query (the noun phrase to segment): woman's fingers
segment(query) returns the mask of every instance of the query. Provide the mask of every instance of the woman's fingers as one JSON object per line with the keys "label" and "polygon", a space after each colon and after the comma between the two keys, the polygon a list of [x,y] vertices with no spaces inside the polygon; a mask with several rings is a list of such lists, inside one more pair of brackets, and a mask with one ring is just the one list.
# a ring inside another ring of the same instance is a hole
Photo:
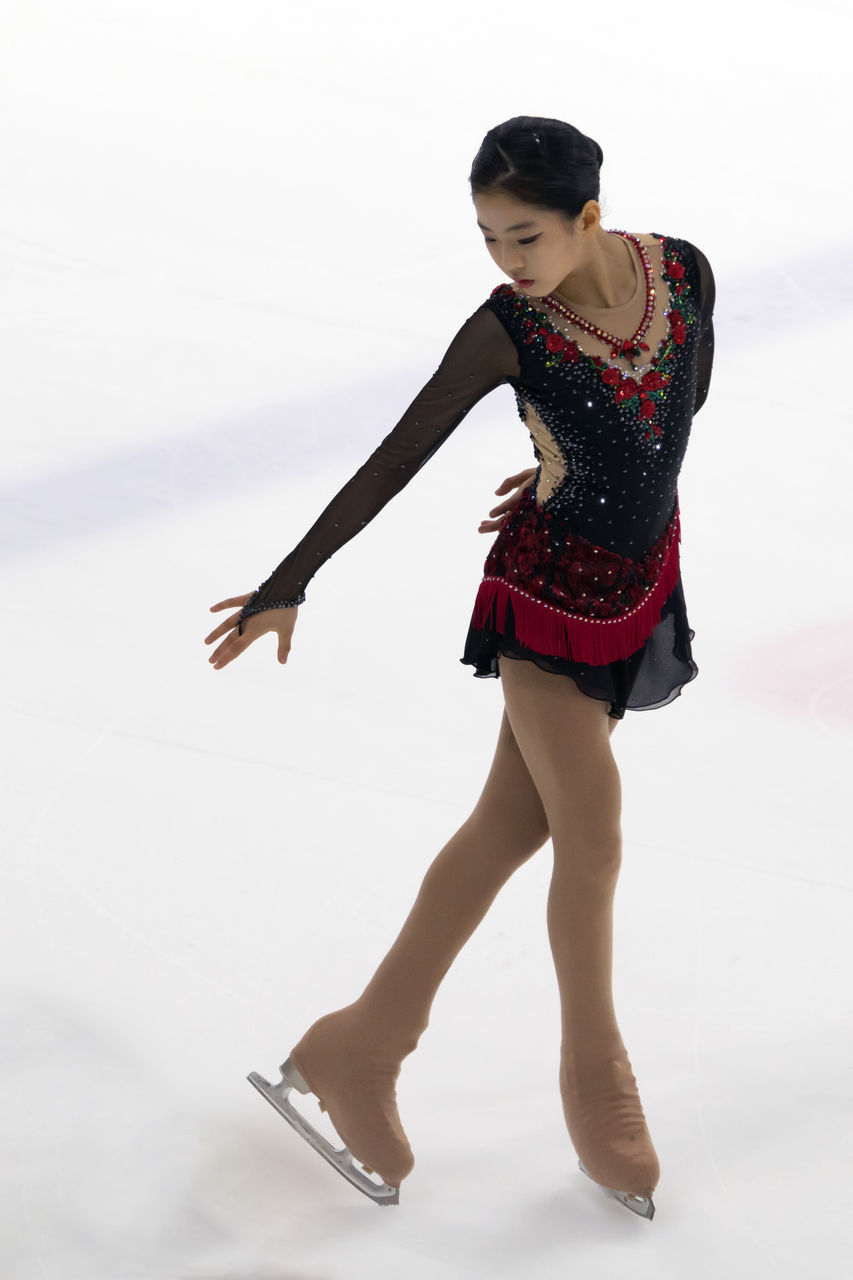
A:
{"label": "woman's fingers", "polygon": [[[205,638],[205,643],[208,644],[213,642],[228,632],[232,627],[236,627],[240,616],[240,609],[236,613],[231,615],[222,622]],[[212,610],[219,607],[213,605]]]}
{"label": "woman's fingers", "polygon": [[510,489],[517,490],[510,497],[490,510],[489,515],[491,519],[481,521],[478,531],[482,533],[491,532],[499,530],[505,522],[509,511],[518,504],[524,492],[532,482],[535,477],[537,468],[531,468],[506,478],[495,492],[500,495]]}
{"label": "woman's fingers", "polygon": [[242,606],[250,599],[254,592],[250,592],[242,596],[228,598],[210,607],[210,611],[215,612],[227,607]]}
{"label": "woman's fingers", "polygon": [[229,637],[214,651],[209,660],[214,669],[220,669],[227,665],[243,652],[257,636],[250,636],[245,633],[241,637],[235,628]]}
{"label": "woman's fingers", "polygon": [[506,478],[495,492],[499,494],[505,493],[510,489],[518,486],[527,484],[535,476],[536,468],[531,468]]}
{"label": "woman's fingers", "polygon": [[243,635],[239,634],[239,624],[243,606],[255,592],[251,592],[244,596],[230,598],[211,607],[212,612],[228,606],[239,605],[239,609],[222,622],[204,641],[208,644],[229,633],[215,651],[210,655],[209,662],[216,670],[226,666],[243,652],[257,638],[268,631],[276,631],[278,635],[278,649],[277,654],[279,662],[285,663],[291,647],[291,640],[298,610],[296,606],[266,610],[251,615],[243,622]]}
{"label": "woman's fingers", "polygon": [[522,490],[518,490],[520,491],[507,499],[490,510],[488,514],[493,518],[509,511],[519,502]]}
{"label": "woman's fingers", "polygon": [[[228,634],[228,638],[214,651],[209,660],[211,664],[215,666],[224,665],[251,643],[251,638],[247,637],[245,629],[242,637],[239,633],[238,626],[241,611],[237,611],[224,621],[211,633],[205,639],[205,644],[210,644]],[[240,641],[240,648],[232,652],[231,641]],[[221,661],[225,655],[225,664]]]}
{"label": "woman's fingers", "polygon": [[[225,620],[204,639],[206,644],[212,643],[223,635],[230,629],[236,626],[239,619],[239,612]],[[241,596],[228,598],[210,607],[210,612],[215,612],[238,605],[241,612],[243,606],[255,592],[251,592]]]}

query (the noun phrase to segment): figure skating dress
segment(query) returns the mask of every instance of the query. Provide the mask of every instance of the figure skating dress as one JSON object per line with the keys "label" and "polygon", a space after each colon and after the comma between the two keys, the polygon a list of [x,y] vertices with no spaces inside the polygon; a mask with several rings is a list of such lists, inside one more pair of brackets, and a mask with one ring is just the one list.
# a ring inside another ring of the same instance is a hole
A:
{"label": "figure skating dress", "polygon": [[[479,400],[504,382],[512,387],[521,419],[529,431],[537,466],[534,483],[509,515],[488,552],[461,660],[479,677],[499,677],[501,654],[532,661],[546,671],[571,677],[583,693],[609,703],[610,716],[667,705],[696,674],[679,561],[680,523],[677,483],[694,416],[707,397],[713,359],[715,282],[707,258],[689,241],[672,237],[611,231],[621,239],[635,267],[633,297],[619,307],[570,311],[551,295],[529,297],[515,285],[501,284],[461,326],[435,373],[377,449],[327,506],[307,534],[246,602],[239,624],[255,612],[304,603],[307,584],[325,561],[356,534],[411,480]],[[637,334],[615,346],[607,334]]]}

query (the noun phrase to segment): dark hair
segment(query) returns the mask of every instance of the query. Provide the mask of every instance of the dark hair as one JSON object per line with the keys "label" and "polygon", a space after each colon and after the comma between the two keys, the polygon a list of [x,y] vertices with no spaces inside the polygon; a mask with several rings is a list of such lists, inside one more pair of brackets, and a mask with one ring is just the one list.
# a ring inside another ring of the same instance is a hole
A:
{"label": "dark hair", "polygon": [[597,142],[566,122],[547,118],[516,116],[490,129],[477,152],[469,177],[472,196],[490,193],[506,194],[527,203],[561,213],[571,219],[577,218],[588,199],[598,200],[600,187],[600,167],[603,161],[603,151]]}

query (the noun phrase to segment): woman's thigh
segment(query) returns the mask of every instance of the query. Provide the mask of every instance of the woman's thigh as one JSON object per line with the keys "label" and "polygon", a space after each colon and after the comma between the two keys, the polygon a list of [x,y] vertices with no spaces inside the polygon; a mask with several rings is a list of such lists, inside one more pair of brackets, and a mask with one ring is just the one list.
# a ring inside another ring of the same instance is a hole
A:
{"label": "woman's thigh", "polygon": [[482,824],[485,836],[491,848],[516,854],[523,859],[530,856],[546,843],[550,834],[544,807],[514,736],[507,713],[504,708],[494,757],[484,788],[469,821]]}
{"label": "woman's thigh", "polygon": [[501,660],[501,679],[507,716],[515,741],[544,808],[552,838],[566,848],[615,852],[621,848],[621,781],[609,740],[615,720],[608,715],[608,704],[584,694],[570,677],[546,672],[529,660]]}

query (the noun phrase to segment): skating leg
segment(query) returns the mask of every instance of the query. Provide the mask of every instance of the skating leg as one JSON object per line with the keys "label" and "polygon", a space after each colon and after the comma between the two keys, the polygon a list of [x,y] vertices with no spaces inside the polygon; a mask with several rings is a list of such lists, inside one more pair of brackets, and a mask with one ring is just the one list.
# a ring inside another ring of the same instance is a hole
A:
{"label": "skating leg", "polygon": [[637,1211],[624,1197],[638,1197],[649,1202],[659,1177],[659,1166],[615,1014],[612,992],[612,907],[621,861],[621,781],[609,742],[607,704],[584,695],[570,678],[544,672],[529,661],[501,658],[501,675],[509,718],[529,770],[544,803],[554,848],[554,867],[548,902],[548,929],[560,994],[562,1015],[560,1086],[566,1124],[585,1173]]}

